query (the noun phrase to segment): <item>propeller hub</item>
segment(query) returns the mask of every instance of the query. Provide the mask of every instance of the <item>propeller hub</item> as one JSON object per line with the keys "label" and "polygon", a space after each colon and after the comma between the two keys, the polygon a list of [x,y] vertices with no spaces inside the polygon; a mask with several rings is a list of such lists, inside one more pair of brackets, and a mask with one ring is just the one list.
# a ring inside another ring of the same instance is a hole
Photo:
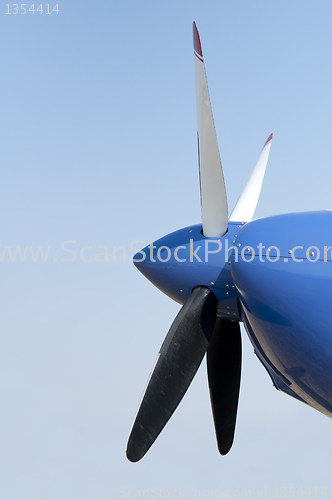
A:
{"label": "propeller hub", "polygon": [[218,238],[207,238],[203,236],[201,224],[191,226],[174,232],[157,240],[144,248],[135,255],[133,259],[135,265],[142,273],[149,280],[164,293],[180,304],[184,304],[196,286],[204,286],[210,288],[218,299],[218,316],[230,319],[239,319],[238,313],[237,294],[231,275],[230,263],[232,253],[235,247],[236,234],[243,225],[236,222],[230,222],[225,236]]}

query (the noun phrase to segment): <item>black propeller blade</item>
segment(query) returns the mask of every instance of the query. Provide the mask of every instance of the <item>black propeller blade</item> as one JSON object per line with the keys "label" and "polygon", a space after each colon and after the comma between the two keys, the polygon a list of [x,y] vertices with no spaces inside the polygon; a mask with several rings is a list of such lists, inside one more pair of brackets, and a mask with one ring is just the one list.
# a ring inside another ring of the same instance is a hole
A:
{"label": "black propeller blade", "polygon": [[216,325],[207,353],[207,365],[210,393],[213,415],[219,452],[225,456],[232,446],[234,435],[239,394],[241,373],[241,340],[240,327],[238,322],[233,322],[228,320],[218,319]]}
{"label": "black propeller blade", "polygon": [[128,441],[126,453],[129,460],[135,462],[142,458],[154,442],[168,421],[180,402],[188,388],[207,350],[216,323],[218,299],[207,287],[196,287],[187,301],[177,315],[162,345],[141,401]]}

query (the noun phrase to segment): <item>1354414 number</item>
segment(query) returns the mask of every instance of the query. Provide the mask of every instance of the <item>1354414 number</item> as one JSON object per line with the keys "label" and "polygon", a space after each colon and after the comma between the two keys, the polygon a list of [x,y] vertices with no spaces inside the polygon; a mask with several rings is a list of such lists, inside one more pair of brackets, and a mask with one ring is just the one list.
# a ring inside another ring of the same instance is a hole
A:
{"label": "1354414 number", "polygon": [[53,12],[57,14],[59,13],[59,8],[57,3],[53,8],[54,9],[50,9],[50,4],[48,4],[44,5],[44,10],[43,8],[43,4],[41,4],[36,8],[35,9],[35,4],[32,4],[28,9],[27,4],[12,4],[12,7],[10,4],[6,4],[7,10],[6,14],[25,14],[28,12],[32,12],[30,13],[35,14],[35,12],[40,12],[38,13],[43,14],[44,13],[49,15]]}

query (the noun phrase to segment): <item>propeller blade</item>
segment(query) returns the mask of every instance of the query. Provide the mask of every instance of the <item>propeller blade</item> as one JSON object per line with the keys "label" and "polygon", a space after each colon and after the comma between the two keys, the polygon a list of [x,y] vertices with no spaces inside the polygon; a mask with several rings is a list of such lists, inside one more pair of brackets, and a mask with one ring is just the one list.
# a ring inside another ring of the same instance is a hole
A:
{"label": "propeller blade", "polygon": [[241,340],[240,327],[238,322],[232,322],[228,320],[218,319],[207,353],[207,367],[211,402],[218,446],[219,451],[221,455],[226,455],[229,451],[233,443],[235,428],[241,376]]}
{"label": "propeller blade", "polygon": [[145,390],[128,440],[126,453],[129,460],[135,462],[142,458],[154,442],[168,421],[180,402],[188,388],[205,354],[214,329],[216,319],[218,299],[207,287],[196,287],[193,292],[179,312],[172,325],[162,345]]}
{"label": "propeller blade", "polygon": [[247,222],[252,220],[253,218],[260,194],[265,172],[271,146],[273,135],[271,132],[263,148],[259,158],[253,171],[233,211],[229,220],[232,221],[240,221]]}
{"label": "propeller blade", "polygon": [[203,231],[204,236],[209,237],[220,237],[226,233],[228,222],[228,213],[226,193],[214,122],[212,112],[204,64],[199,34],[197,28],[195,21],[193,24],[193,37],[195,61],[196,92],[198,130],[197,134],[198,140],[198,153],[200,182],[201,204]]}

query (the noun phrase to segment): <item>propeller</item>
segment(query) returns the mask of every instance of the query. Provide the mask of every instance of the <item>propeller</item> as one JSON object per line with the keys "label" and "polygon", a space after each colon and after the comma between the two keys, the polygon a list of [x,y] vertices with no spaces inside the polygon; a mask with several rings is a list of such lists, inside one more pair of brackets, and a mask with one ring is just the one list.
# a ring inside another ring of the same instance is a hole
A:
{"label": "propeller", "polygon": [[156,439],[168,421],[183,397],[199,367],[206,351],[213,333],[217,315],[217,298],[207,287],[197,287],[183,306],[174,321],[162,345],[145,390],[127,445],[127,456],[130,461],[135,462],[141,459]]}
{"label": "propeller", "polygon": [[226,456],[232,445],[234,436],[240,385],[241,371],[241,336],[239,323],[218,318],[214,333],[207,352],[207,366],[210,394],[212,408],[219,453]]}
{"label": "propeller", "polygon": [[257,204],[261,190],[272,141],[273,135],[272,132],[263,147],[262,151],[251,175],[230,217],[229,221],[243,221],[247,222],[252,220]]}
{"label": "propeller", "polygon": [[204,236],[209,237],[218,238],[226,233],[228,224],[228,212],[226,192],[218,146],[207,82],[205,68],[200,39],[195,21],[193,24],[193,35],[195,67],[196,87],[197,119],[198,129],[197,133],[200,182],[201,205],[203,232]]}
{"label": "propeller", "polygon": [[[223,455],[227,454],[233,444],[240,387],[241,369],[241,338],[239,322],[217,317],[218,305],[218,297],[206,286],[201,286],[197,283],[191,294],[178,313],[161,347],[141,400],[128,440],[126,453],[129,461],[136,462],[145,455],[169,420],[185,394],[197,371],[206,352],[207,354],[207,368],[212,410],[219,452]],[[208,238],[219,238],[226,233],[228,226],[228,213],[226,193],[207,83],[200,39],[196,24],[193,22],[193,35],[195,62],[198,133],[198,153],[203,235]],[[272,140],[272,133],[266,142],[256,165],[243,192],[232,213],[230,220],[247,221],[252,219],[259,197]],[[156,261],[151,260],[146,266],[150,267]],[[164,271],[168,269],[166,263]]]}

